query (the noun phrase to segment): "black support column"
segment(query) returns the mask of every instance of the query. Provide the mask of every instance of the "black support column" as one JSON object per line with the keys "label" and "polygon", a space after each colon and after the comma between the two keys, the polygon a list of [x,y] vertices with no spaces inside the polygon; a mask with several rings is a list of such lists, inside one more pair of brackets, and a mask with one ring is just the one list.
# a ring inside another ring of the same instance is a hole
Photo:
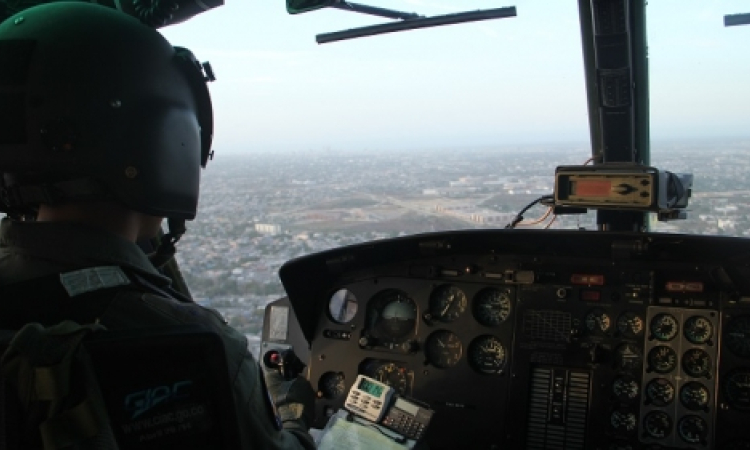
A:
{"label": "black support column", "polygon": [[[650,165],[649,140],[648,67],[647,54],[645,0],[579,0],[579,8],[592,149],[595,164],[622,162]],[[597,214],[598,229],[613,231],[644,231],[647,225],[646,213],[636,212],[599,210]]]}

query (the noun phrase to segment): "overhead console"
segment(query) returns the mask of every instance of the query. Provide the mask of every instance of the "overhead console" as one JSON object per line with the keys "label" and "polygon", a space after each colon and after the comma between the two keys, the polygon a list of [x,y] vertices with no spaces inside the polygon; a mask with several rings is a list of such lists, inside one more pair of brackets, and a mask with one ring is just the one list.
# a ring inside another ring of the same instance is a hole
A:
{"label": "overhead console", "polygon": [[319,395],[316,406],[318,428],[342,405],[348,391],[360,373],[393,386],[398,393],[426,403],[436,412],[424,438],[430,449],[609,449],[616,450],[660,448],[750,450],[750,327],[750,241],[744,239],[655,234],[502,230],[472,231],[428,234],[345,247],[290,261],[281,268],[280,275],[305,338],[311,343],[308,376]]}

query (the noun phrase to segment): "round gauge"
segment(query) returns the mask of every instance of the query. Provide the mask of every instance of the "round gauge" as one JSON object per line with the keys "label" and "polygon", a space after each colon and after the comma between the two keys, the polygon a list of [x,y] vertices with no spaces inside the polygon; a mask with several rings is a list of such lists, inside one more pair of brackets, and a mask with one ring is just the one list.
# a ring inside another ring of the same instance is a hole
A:
{"label": "round gauge", "polygon": [[670,434],[672,427],[672,420],[668,414],[662,411],[655,410],[650,412],[644,417],[643,424],[646,434],[649,437],[657,439],[662,439],[666,437]]}
{"label": "round gauge", "polygon": [[416,304],[403,291],[392,289],[380,293],[370,302],[369,313],[369,332],[383,344],[399,344],[404,342],[415,333],[417,310]]}
{"label": "round gauge", "polygon": [[431,334],[427,339],[425,346],[425,351],[428,362],[439,368],[449,368],[455,366],[461,357],[463,350],[462,344],[458,336],[451,332],[446,330],[440,330]]}
{"label": "round gauge", "polygon": [[319,395],[327,399],[335,399],[344,394],[346,390],[344,373],[338,372],[332,372],[330,371],[323,374],[319,380],[318,387]]}
{"label": "round gauge", "polygon": [[468,302],[466,296],[462,290],[455,286],[451,285],[443,285],[434,290],[430,297],[430,314],[433,319],[448,323],[456,320],[465,310]]}
{"label": "round gauge", "polygon": [[654,406],[662,407],[668,405],[673,401],[675,394],[675,388],[667,379],[661,378],[655,378],[649,382],[646,388],[646,393],[647,401]]}
{"label": "round gauge", "polygon": [[633,312],[628,311],[620,315],[617,321],[617,328],[622,335],[622,336],[631,338],[639,336],[642,334],[644,327],[643,319]]}
{"label": "round gauge", "polygon": [[698,378],[699,377],[708,376],[712,365],[710,355],[701,349],[695,348],[687,351],[683,354],[682,365],[685,372],[692,377]]}
{"label": "round gauge", "polygon": [[610,418],[610,422],[612,426],[616,431],[625,432],[629,433],[635,431],[637,424],[637,420],[636,416],[633,412],[623,409],[618,409],[613,411]]}
{"label": "round gauge", "polygon": [[625,402],[632,401],[638,396],[639,390],[639,384],[633,377],[625,375],[617,378],[613,384],[613,393],[620,401]]}
{"label": "round gauge", "polygon": [[750,315],[743,315],[734,318],[728,322],[724,329],[724,342],[731,352],[740,357],[746,358],[750,358]]}
{"label": "round gauge", "polygon": [[696,444],[700,443],[705,444],[708,433],[708,425],[704,419],[695,415],[688,415],[681,418],[677,427],[680,438],[687,443]]}
{"label": "round gauge", "polygon": [[745,411],[750,411],[750,369],[744,368],[731,370],[724,378],[723,383],[723,391],[729,405],[738,410]]}
{"label": "round gauge", "polygon": [[407,370],[391,362],[380,364],[371,372],[371,377],[394,388],[400,395],[405,395],[408,387]]}
{"label": "round gauge", "polygon": [[710,393],[706,386],[698,382],[693,381],[685,384],[680,391],[680,401],[685,407],[691,410],[707,410],[710,399]]}
{"label": "round gauge", "polygon": [[482,373],[489,374],[497,374],[501,373],[505,365],[506,359],[506,351],[500,340],[494,336],[484,335],[473,340],[469,346],[467,357],[470,365],[476,370]]}
{"label": "round gauge", "polygon": [[357,299],[353,293],[345,289],[340,289],[332,295],[329,301],[329,310],[332,320],[340,324],[345,324],[351,321],[356,314],[358,307]]}
{"label": "round gauge", "polygon": [[639,370],[642,360],[642,356],[640,351],[634,344],[626,343],[617,347],[615,357],[615,363],[617,368],[624,370]]}
{"label": "round gauge", "polygon": [[650,370],[663,374],[670,372],[676,368],[677,364],[677,354],[672,348],[665,346],[658,346],[651,349],[648,355],[648,362]]}
{"label": "round gauge", "polygon": [[713,327],[711,321],[707,318],[703,316],[692,316],[684,323],[684,334],[687,340],[694,344],[704,344],[710,340],[713,332]]}
{"label": "round gauge", "polygon": [[653,337],[654,338],[661,341],[668,341],[673,339],[678,334],[679,326],[675,317],[670,314],[662,313],[655,316],[652,320],[650,326],[650,330]]}
{"label": "round gauge", "polygon": [[511,312],[511,298],[508,291],[491,288],[480,291],[474,299],[473,306],[473,313],[475,318],[480,324],[491,327],[499,326],[508,318]]}
{"label": "round gauge", "polygon": [[593,334],[605,334],[611,327],[612,321],[609,315],[601,308],[594,308],[585,316],[585,324],[588,331]]}

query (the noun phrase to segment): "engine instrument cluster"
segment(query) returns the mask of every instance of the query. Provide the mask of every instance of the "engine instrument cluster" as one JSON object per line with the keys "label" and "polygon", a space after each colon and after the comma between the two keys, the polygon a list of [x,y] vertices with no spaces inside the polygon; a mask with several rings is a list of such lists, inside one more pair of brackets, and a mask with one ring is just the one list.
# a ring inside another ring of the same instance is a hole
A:
{"label": "engine instrument cluster", "polygon": [[309,379],[318,390],[316,426],[321,427],[340,406],[358,374],[366,374],[395,388],[399,394],[427,403],[436,413],[424,439],[430,449],[474,448],[479,449],[727,449],[750,449],[750,333],[750,248],[750,242],[742,239],[640,234],[497,230],[429,234],[346,247],[290,261],[279,272],[297,315],[310,347]]}

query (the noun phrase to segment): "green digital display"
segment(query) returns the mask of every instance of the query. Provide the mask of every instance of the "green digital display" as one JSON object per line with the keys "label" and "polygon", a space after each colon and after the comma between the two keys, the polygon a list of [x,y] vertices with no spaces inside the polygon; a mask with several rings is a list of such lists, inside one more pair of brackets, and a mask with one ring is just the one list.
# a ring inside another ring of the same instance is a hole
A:
{"label": "green digital display", "polygon": [[362,378],[358,386],[359,389],[375,397],[379,397],[382,395],[384,388],[382,385],[376,384],[371,382],[365,378]]}

